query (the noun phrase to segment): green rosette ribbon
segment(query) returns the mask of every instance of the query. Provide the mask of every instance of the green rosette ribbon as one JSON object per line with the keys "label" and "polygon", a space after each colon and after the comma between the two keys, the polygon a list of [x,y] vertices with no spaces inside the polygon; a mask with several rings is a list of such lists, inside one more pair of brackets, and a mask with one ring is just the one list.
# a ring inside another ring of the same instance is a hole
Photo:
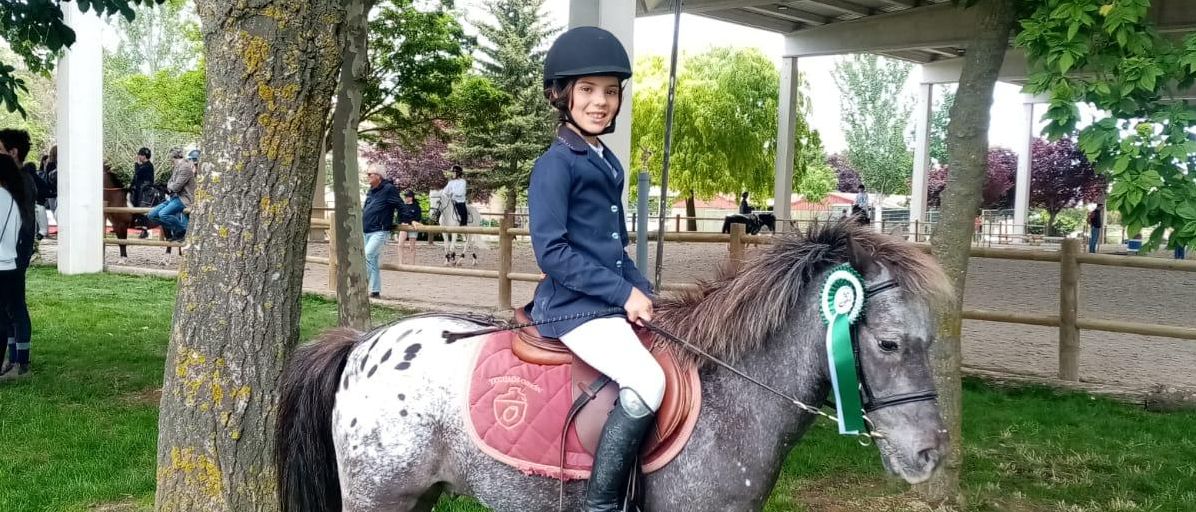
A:
{"label": "green rosette ribbon", "polygon": [[862,276],[847,263],[834,267],[823,285],[820,301],[823,321],[827,325],[826,348],[837,413],[840,435],[861,435],[865,430],[856,363],[851,338],[851,327],[862,316],[865,298]]}

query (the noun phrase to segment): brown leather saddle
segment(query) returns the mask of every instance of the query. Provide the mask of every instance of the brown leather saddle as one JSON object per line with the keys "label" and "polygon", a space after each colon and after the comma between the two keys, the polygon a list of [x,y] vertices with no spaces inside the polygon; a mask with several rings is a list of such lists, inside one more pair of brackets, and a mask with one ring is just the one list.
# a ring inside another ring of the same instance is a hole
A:
{"label": "brown leather saddle", "polygon": [[[512,343],[512,351],[521,361],[541,365],[572,365],[572,390],[574,406],[564,427],[565,432],[572,423],[584,448],[593,455],[604,423],[617,398],[618,388],[611,380],[573,355],[559,339],[542,337],[535,326],[522,328]],[[681,448],[674,443],[692,414],[696,414],[695,401],[700,401],[700,389],[697,385],[697,372],[680,366],[668,348],[659,346],[652,349],[652,353],[665,372],[666,390],[661,406],[657,412],[656,433],[645,442],[642,460],[649,461],[667,451],[674,455]],[[521,324],[531,322],[526,310],[517,307],[514,311],[515,321]],[[648,331],[637,328],[636,332],[645,346],[652,347],[652,336]]]}

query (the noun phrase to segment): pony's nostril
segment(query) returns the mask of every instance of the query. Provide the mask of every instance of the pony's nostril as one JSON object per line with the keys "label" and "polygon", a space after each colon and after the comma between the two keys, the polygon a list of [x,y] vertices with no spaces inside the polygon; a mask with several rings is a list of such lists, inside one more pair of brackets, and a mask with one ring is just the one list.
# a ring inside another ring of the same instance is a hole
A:
{"label": "pony's nostril", "polygon": [[917,452],[917,460],[924,465],[936,465],[941,455],[941,453],[937,446],[933,446],[922,449]]}
{"label": "pony's nostril", "polygon": [[942,457],[942,452],[940,451],[938,446],[928,446],[924,449],[917,451],[917,462],[918,462],[924,465],[933,465],[939,462],[939,458]]}

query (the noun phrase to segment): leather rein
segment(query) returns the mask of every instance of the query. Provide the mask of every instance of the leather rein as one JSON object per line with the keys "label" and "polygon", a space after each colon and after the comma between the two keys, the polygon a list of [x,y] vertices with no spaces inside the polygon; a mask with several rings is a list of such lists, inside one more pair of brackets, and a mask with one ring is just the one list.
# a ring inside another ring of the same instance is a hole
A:
{"label": "leather rein", "polygon": [[[867,429],[860,437],[871,439],[884,438],[883,434],[877,431],[866,413],[900,405],[936,400],[938,395],[933,389],[878,397],[869,383],[861,361],[857,323],[852,326],[851,337],[857,374],[859,378],[860,388]],[[679,345],[699,356],[770,392],[806,412],[825,417],[838,423],[838,418],[824,412],[820,408],[809,405],[788,394],[754,378],[719,358],[649,321],[642,321],[643,326],[663,338]],[[508,324],[463,332],[442,331],[442,336],[449,344],[459,340],[493,333],[576,319],[593,318],[624,314],[623,308],[612,307],[594,311],[517,324]],[[896,281],[888,280],[876,284],[865,290],[865,299],[890,290],[899,289]],[[478,322],[479,318],[470,316],[471,321]]]}

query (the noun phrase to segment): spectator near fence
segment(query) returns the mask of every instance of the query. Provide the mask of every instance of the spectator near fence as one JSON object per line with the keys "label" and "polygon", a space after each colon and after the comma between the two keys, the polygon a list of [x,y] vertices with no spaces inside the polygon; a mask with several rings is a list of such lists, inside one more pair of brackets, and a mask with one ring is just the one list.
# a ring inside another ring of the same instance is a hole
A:
{"label": "spectator near fence", "polygon": [[1090,227],[1090,235],[1088,245],[1088,253],[1097,253],[1099,248],[1100,235],[1103,225],[1103,204],[1098,204],[1094,210],[1089,213],[1087,221]]}

